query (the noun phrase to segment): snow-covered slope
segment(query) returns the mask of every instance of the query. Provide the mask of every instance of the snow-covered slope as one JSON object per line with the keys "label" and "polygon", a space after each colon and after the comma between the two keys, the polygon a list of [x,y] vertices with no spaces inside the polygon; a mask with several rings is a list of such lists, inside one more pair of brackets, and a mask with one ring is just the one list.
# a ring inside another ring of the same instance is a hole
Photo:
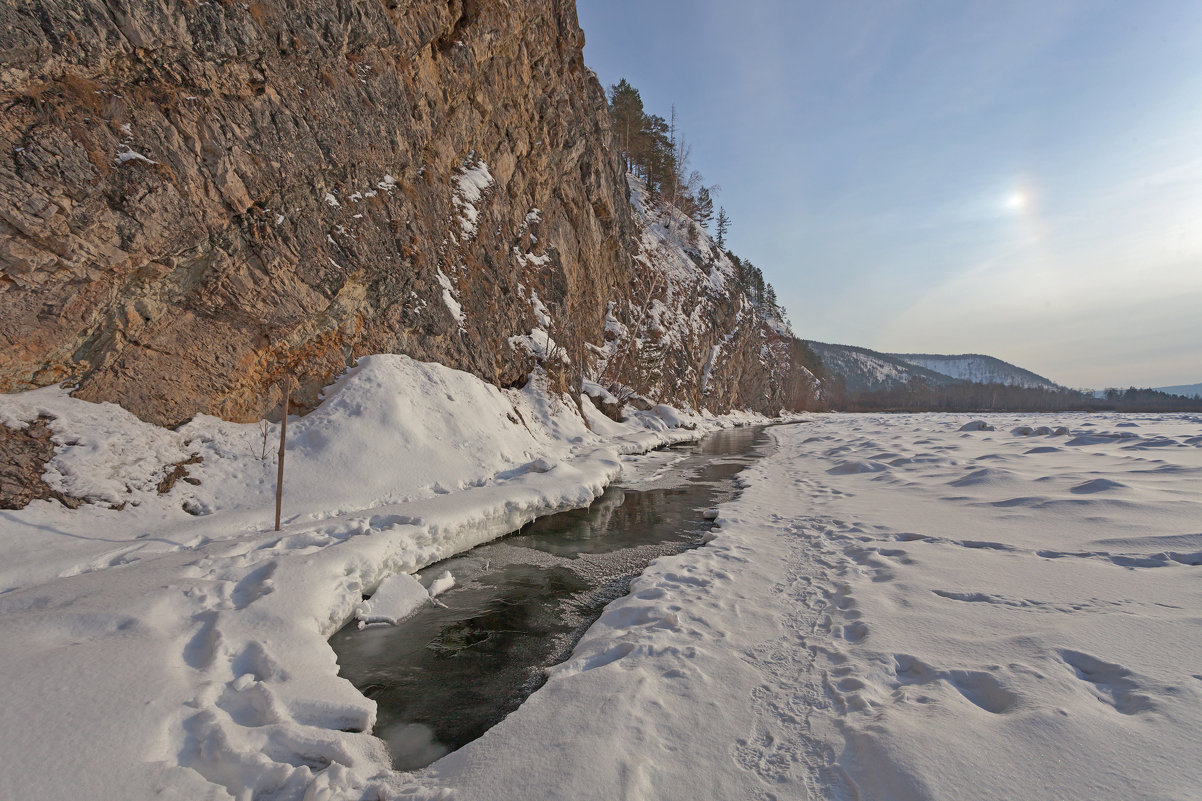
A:
{"label": "snow-covered slope", "polygon": [[1048,379],[1004,361],[991,356],[976,354],[950,355],[928,354],[888,354],[905,362],[955,379],[977,383],[987,383],[1030,388],[1057,389],[1058,385]]}
{"label": "snow-covered slope", "polygon": [[1158,391],[1174,395],[1180,395],[1188,397],[1202,397],[1202,383],[1188,385],[1178,385],[1154,388]]}
{"label": "snow-covered slope", "polygon": [[933,386],[938,386],[950,383],[955,379],[941,373],[905,361],[895,356],[878,352],[865,348],[812,341],[806,342],[822,361],[828,375],[842,377],[847,394],[884,391],[909,383],[916,378]]}

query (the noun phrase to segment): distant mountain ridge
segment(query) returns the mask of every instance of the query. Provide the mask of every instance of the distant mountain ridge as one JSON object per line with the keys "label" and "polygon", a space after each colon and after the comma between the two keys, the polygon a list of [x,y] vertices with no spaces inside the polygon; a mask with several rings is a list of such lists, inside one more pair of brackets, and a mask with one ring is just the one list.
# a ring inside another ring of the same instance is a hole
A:
{"label": "distant mountain ridge", "polygon": [[936,386],[954,383],[955,379],[945,375],[905,361],[897,357],[860,347],[806,340],[806,343],[821,360],[829,378],[841,377],[848,395],[885,391],[907,384],[916,378]]}
{"label": "distant mountain ridge", "polygon": [[847,395],[883,392],[920,380],[930,386],[942,386],[967,383],[998,384],[1023,388],[1060,389],[1059,385],[1039,375],[994,357],[978,354],[963,354],[959,355],[882,353],[866,348],[806,340],[807,344],[820,358],[829,376],[842,378]]}
{"label": "distant mountain ridge", "polygon": [[955,379],[977,383],[992,383],[1029,388],[1057,389],[1060,385],[1044,377],[994,357],[980,354],[943,355],[935,354],[895,354],[888,355],[910,364],[930,370]]}
{"label": "distant mountain ridge", "polygon": [[1154,388],[1157,391],[1175,395],[1179,395],[1187,397],[1202,397],[1202,383],[1188,385],[1178,385]]}

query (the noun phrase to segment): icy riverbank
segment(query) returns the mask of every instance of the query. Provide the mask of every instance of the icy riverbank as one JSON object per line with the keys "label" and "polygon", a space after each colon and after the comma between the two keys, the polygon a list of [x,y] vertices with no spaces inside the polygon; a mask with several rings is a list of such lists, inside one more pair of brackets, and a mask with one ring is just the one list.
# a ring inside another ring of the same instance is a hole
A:
{"label": "icy riverbank", "polygon": [[1202,417],[1186,416],[1065,415],[991,416],[992,429],[960,430],[971,418],[955,415],[821,416],[810,424],[771,429],[780,450],[741,474],[748,486],[739,499],[721,508],[722,533],[707,547],[655,562],[586,634],[573,655],[526,704],[479,740],[436,763],[420,778],[463,799],[999,799],[1182,799],[1195,797],[1202,778],[1202,638],[1202,532]]}
{"label": "icy riverbank", "polygon": [[[415,775],[392,772],[382,742],[369,734],[376,708],[341,678],[325,638],[387,574],[415,569],[550,509],[588,503],[621,468],[620,452],[681,438],[730,421],[691,417],[697,431],[668,427],[669,409],[620,425],[590,412],[591,432],[568,404],[536,391],[504,393],[454,371],[394,357],[369,359],[332,390],[323,409],[294,423],[285,532],[270,532],[271,465],[252,458],[256,428],[198,419],[177,433],[144,426],[116,408],[82,404],[49,389],[0,399],[6,422],[53,414],[61,448],[48,478],[73,493],[132,502],[121,512],[94,503],[72,512],[47,501],[1,515],[0,669],[9,689],[1,709],[5,797],[35,797],[52,786],[76,798],[479,799],[965,799],[1190,798],[1202,779],[1197,731],[1202,722],[1202,531],[1202,419],[1195,415],[997,415],[980,426],[964,415],[818,415],[804,425],[771,428],[779,450],[742,473],[743,495],[720,509],[720,532],[705,548],[653,562],[628,595],[611,604],[540,690],[486,735]],[[206,458],[188,468],[201,482],[156,494],[163,467],[195,452]]]}
{"label": "icy riverbank", "polygon": [[[629,460],[621,477],[588,507],[546,516],[512,534],[431,566],[415,575],[393,576],[414,588],[419,607],[396,626],[346,626],[330,639],[343,675],[377,703],[376,735],[387,742],[395,768],[410,770],[424,767],[476,738],[518,706],[545,681],[547,670],[568,659],[578,640],[611,601],[628,593],[631,582],[655,559],[700,546],[713,536],[706,512],[738,495],[738,471],[762,458],[772,441],[762,425],[716,431],[697,444],[679,445]],[[439,596],[439,604],[423,603],[424,585],[450,573],[455,585]]]}
{"label": "icy riverbank", "polygon": [[[49,414],[58,449],[45,480],[63,492],[93,500],[75,511],[46,500],[0,514],[0,667],[9,690],[0,711],[6,795],[16,798],[40,795],[50,779],[74,798],[292,798],[353,797],[426,792],[389,770],[384,745],[370,734],[376,707],[340,677],[326,638],[386,576],[420,567],[517,528],[537,515],[590,502],[621,471],[621,454],[697,437],[718,427],[764,418],[697,416],[659,407],[619,425],[584,404],[591,431],[571,404],[537,388],[504,392],[460,372],[402,357],[368,357],[330,389],[320,409],[289,424],[284,532],[270,530],[275,463],[263,451],[259,428],[200,417],[175,432],[143,424],[117,407],[77,402],[56,388],[0,397],[0,421],[14,428]],[[172,464],[188,461],[188,477],[162,496],[157,489]]]}

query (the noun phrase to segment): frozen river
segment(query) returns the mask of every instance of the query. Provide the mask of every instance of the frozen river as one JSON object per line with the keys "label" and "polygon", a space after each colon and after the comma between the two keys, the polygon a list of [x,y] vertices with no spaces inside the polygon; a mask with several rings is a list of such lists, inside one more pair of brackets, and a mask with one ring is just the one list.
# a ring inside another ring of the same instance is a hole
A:
{"label": "frozen river", "polygon": [[1189,415],[995,415],[977,424],[968,415],[822,415],[807,424],[770,429],[778,449],[742,473],[747,489],[721,510],[719,535],[705,547],[655,562],[585,635],[573,654],[523,706],[475,742],[431,766],[425,780],[462,798],[1015,799],[1188,799],[1202,782],[1202,434],[1202,418]]}
{"label": "frozen river", "polygon": [[771,441],[762,427],[726,429],[706,437],[702,443],[678,446],[629,460],[626,476],[586,508],[543,517],[514,534],[426,568],[418,576],[427,585],[449,570],[457,583],[432,603],[397,625],[347,626],[330,640],[339,658],[340,671],[379,705],[376,731],[388,744],[397,769],[421,767],[476,738],[507,715],[544,682],[546,668],[564,660],[605,604],[627,593],[631,580],[656,558],[700,545],[713,527],[705,512],[737,495],[736,474],[764,453]]}
{"label": "frozen river", "polygon": [[[366,357],[291,434],[284,531],[269,522],[275,465],[255,457],[258,428],[204,417],[175,432],[147,425],[112,404],[87,404],[54,387],[0,398],[4,419],[26,423],[48,413],[61,440],[46,479],[92,501],[74,510],[46,500],[0,514],[0,669],[12,688],[0,713],[8,796],[38,796],[51,782],[79,798],[457,799],[975,799],[1194,799],[1202,775],[1202,417],[1195,415],[815,415],[797,425],[767,427],[762,458],[671,449],[624,457],[749,417],[682,419],[666,408],[620,424],[526,390],[504,393],[464,374],[398,357]],[[428,680],[409,700],[390,698],[386,686],[346,680],[328,639],[366,603],[405,583],[433,613],[422,637],[397,647],[382,629],[366,629],[366,657],[398,647],[419,650]],[[666,517],[672,507],[682,527],[658,546],[599,534],[612,520]],[[450,558],[455,584],[436,608],[411,572]],[[470,550],[547,513],[592,503],[594,507],[497,542],[491,552]],[[160,495],[162,472],[196,451],[188,482]],[[484,655],[517,667],[486,666]]]}

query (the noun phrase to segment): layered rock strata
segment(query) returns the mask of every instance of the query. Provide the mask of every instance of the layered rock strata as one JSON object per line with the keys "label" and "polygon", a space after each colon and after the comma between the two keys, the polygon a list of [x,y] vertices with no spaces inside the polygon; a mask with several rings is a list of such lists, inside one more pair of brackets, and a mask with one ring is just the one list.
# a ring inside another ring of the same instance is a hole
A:
{"label": "layered rock strata", "polygon": [[[279,399],[272,388],[289,374],[300,380],[300,407],[314,405],[322,386],[363,353],[399,352],[466,370],[501,385],[520,383],[539,360],[567,386],[600,369],[607,318],[631,328],[655,294],[668,291],[643,252],[625,178],[611,144],[603,90],[582,59],[583,37],[572,0],[375,0],[230,2],[95,0],[8,0],[0,5],[0,153],[0,392],[69,381],[78,397],[118,402],[144,419],[170,426],[201,412],[246,421],[268,415]],[[725,368],[702,375],[712,343],[703,336],[673,356],[678,379],[655,388],[662,398],[716,406],[780,407],[783,396],[760,386],[790,365],[766,354],[758,324],[736,325],[743,300],[732,294],[711,304],[713,338],[735,331]],[[606,380],[634,385],[640,374],[619,362]]]}

